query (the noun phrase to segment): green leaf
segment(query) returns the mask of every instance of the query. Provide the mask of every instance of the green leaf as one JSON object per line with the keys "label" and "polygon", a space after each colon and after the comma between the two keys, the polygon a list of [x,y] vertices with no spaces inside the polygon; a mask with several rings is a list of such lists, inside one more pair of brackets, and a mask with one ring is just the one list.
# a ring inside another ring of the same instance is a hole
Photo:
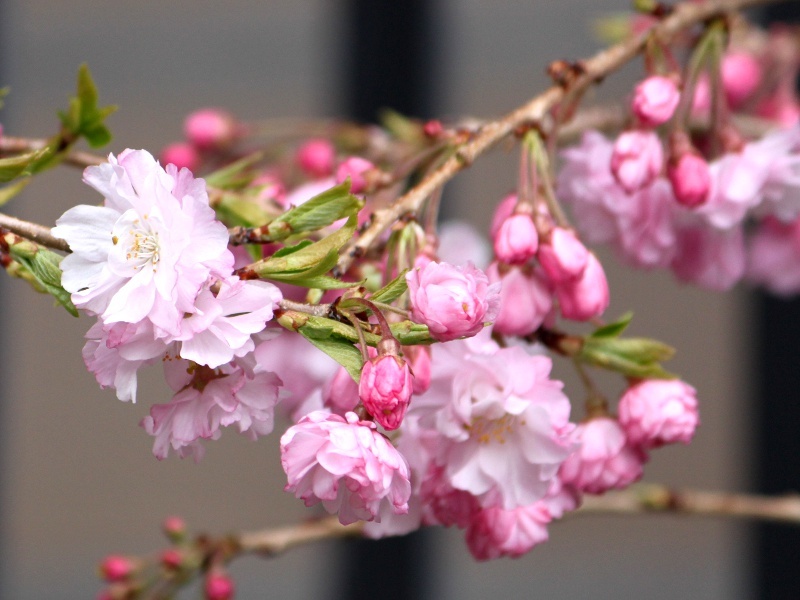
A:
{"label": "green leaf", "polygon": [[627,338],[599,337],[587,336],[577,357],[582,361],[595,366],[619,372],[629,377],[644,378],[674,378],[674,376],[661,367],[660,362],[671,358],[674,354],[673,348],[659,341],[645,338]]}
{"label": "green leaf", "polygon": [[307,335],[305,331],[301,329],[300,333],[310,342],[332,358],[338,363],[345,368],[356,383],[360,382],[360,375],[363,364],[363,359],[359,350],[352,343],[337,338],[331,337],[323,338]]}
{"label": "green leaf", "polygon": [[[255,176],[247,170],[264,158],[264,152],[259,151],[250,154],[232,163],[205,176],[204,179],[209,186],[224,189],[240,189],[244,187],[252,181]],[[255,226],[264,222],[253,224]]]}
{"label": "green leaf", "polygon": [[0,110],[4,105],[4,101],[5,97],[9,94],[10,90],[9,86],[4,86],[6,87],[0,88]]}
{"label": "green leaf", "polygon": [[9,245],[9,252],[12,258],[22,265],[35,279],[37,283],[71,314],[77,317],[78,313],[70,298],[70,294],[61,286],[61,270],[59,266],[62,257],[46,249],[37,246],[30,242],[25,241]]}
{"label": "green leaf", "polygon": [[280,249],[273,254],[271,258],[278,258],[292,254],[309,246],[314,243],[312,240],[303,240],[297,244],[290,246],[286,246]]}
{"label": "green leaf", "polygon": [[77,80],[77,89],[76,96],[70,98],[69,109],[58,113],[64,128],[76,138],[83,136],[92,147],[97,147],[107,144],[111,139],[111,135],[104,123],[105,119],[116,110],[117,106],[98,107],[98,92],[87,65],[83,63],[79,69]]}
{"label": "green leaf", "polygon": [[386,304],[389,304],[401,296],[407,291],[407,285],[405,275],[408,271],[407,269],[401,272],[398,276],[387,284],[387,285],[373,293],[369,300]]}
{"label": "green leaf", "polygon": [[241,197],[227,193],[214,208],[219,219],[230,226],[256,227],[268,222],[271,216],[256,203]]}
{"label": "green leaf", "polygon": [[44,148],[39,150],[7,158],[0,159],[0,183],[8,182],[14,179],[28,170],[30,166],[49,152],[49,148]]}
{"label": "green leaf", "polygon": [[600,327],[591,334],[591,337],[599,338],[604,337],[617,337],[623,333],[630,323],[633,317],[633,312],[627,312],[614,322]]}
{"label": "green leaf", "polygon": [[293,234],[318,230],[346,217],[350,217],[357,214],[364,205],[363,200],[349,193],[350,181],[346,181],[321,193],[299,206],[295,207],[284,213],[271,222],[268,229],[270,239],[279,241]]}
{"label": "green leaf", "polygon": [[18,194],[30,183],[31,177],[27,177],[14,183],[0,189],[0,207],[5,204]]}

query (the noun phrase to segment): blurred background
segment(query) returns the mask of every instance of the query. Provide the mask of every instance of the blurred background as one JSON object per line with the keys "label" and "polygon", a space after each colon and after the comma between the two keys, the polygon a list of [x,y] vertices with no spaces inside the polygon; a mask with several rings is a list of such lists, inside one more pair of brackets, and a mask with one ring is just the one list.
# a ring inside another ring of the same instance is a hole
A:
{"label": "blurred background", "polygon": [[[627,0],[500,1],[460,0],[396,3],[396,26],[382,24],[369,12],[382,3],[311,0],[140,0],[124,3],[96,0],[3,0],[0,4],[0,84],[12,87],[0,119],[8,135],[47,136],[56,129],[55,109],[65,107],[79,64],[87,61],[99,86],[101,103],[121,106],[109,122],[115,138],[106,151],[145,147],[155,153],[181,136],[183,116],[196,108],[222,105],[243,119],[351,115],[370,120],[383,89],[372,90],[368,63],[376,44],[389,43],[404,17],[412,16],[393,50],[398,78],[419,76],[424,91],[397,99],[393,106],[423,116],[499,116],[546,87],[545,67],[552,59],[584,57],[603,46],[590,30],[591,19],[629,8]],[[89,320],[74,319],[22,283],[0,278],[0,513],[2,520],[0,598],[92,598],[100,588],[95,565],[108,553],[144,554],[165,545],[158,525],[166,514],[181,514],[191,527],[216,533],[283,525],[309,516],[301,502],[284,493],[277,434],[254,443],[227,431],[198,465],[172,457],[160,463],[151,455],[151,440],[137,424],[152,402],[165,402],[167,392],[157,368],[146,374],[139,405],[121,404],[110,390],[101,391],[83,365],[80,352]],[[736,599],[754,596],[753,540],[742,522],[649,515],[645,517],[580,517],[550,526],[551,540],[521,559],[478,564],[470,556],[458,531],[428,531],[419,546],[425,558],[424,582],[430,598],[681,598]],[[603,254],[613,293],[609,317],[634,309],[633,333],[662,339],[680,349],[670,368],[698,388],[703,422],[693,445],[655,452],[644,479],[676,486],[741,491],[751,486],[753,362],[752,297],[742,291],[721,295],[680,286],[667,274],[626,271]],[[242,599],[345,598],[348,546],[325,543],[294,550],[279,558],[238,560],[232,570]],[[484,225],[495,204],[516,185],[515,150],[501,148],[447,186],[447,211]],[[5,210],[13,215],[51,225],[69,206],[101,200],[80,181],[80,172],[63,168],[42,176]],[[642,68],[638,63],[606,81],[593,95],[598,102],[625,95]]]}

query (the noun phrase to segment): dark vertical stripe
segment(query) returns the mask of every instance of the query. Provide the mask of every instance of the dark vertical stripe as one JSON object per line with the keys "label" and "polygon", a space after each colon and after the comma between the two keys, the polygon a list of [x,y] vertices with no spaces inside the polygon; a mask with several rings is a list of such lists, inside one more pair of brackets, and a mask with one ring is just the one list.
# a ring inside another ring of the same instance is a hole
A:
{"label": "dark vertical stripe", "polygon": [[[777,494],[800,491],[800,299],[784,301],[759,292],[757,299],[758,339],[758,389],[754,411],[758,422],[755,483],[760,493]],[[754,597],[769,600],[795,600],[800,597],[800,528],[775,524],[758,524],[755,528],[755,554]],[[765,9],[765,24],[780,21],[800,22],[800,6],[795,2]]]}
{"label": "dark vertical stripe", "polygon": [[[381,108],[390,108],[411,116],[430,117],[433,104],[430,92],[434,78],[435,52],[433,30],[435,2],[431,0],[406,0],[402,2],[383,0],[348,0],[345,4],[350,30],[345,34],[348,41],[345,108],[350,117],[366,122],[374,122]],[[424,599],[429,588],[425,566],[430,564],[428,532],[420,531],[407,536],[390,538],[378,541],[354,540],[341,542],[340,584],[336,586],[334,596],[345,600],[383,600]]]}

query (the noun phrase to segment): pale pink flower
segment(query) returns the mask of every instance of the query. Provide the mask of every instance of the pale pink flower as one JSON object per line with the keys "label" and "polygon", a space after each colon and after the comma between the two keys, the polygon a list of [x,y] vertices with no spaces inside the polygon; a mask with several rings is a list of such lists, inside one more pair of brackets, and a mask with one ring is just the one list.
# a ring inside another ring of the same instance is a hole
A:
{"label": "pale pink flower", "polygon": [[355,413],[349,411],[344,418],[324,411],[314,411],[287,430],[281,439],[281,462],[289,480],[285,489],[304,501],[307,507],[321,502],[328,512],[337,514],[342,525],[361,520],[381,520],[382,514],[392,512],[401,514],[407,512],[411,490],[409,468],[404,458],[385,437],[376,431],[374,423],[359,420]]}
{"label": "pale pink flower", "polygon": [[314,179],[320,179],[328,177],[333,174],[335,163],[335,148],[329,140],[322,138],[315,138],[304,142],[297,151],[295,159],[299,167],[310,177]]}
{"label": "pale pink flower", "polygon": [[358,385],[344,367],[340,367],[336,373],[325,386],[323,390],[322,395],[325,406],[331,409],[333,413],[343,415],[347,412],[352,411],[356,408],[359,402],[359,392]]}
{"label": "pale pink flower", "polygon": [[672,78],[661,76],[650,76],[636,85],[631,103],[632,110],[641,123],[648,126],[655,127],[667,122],[672,116],[680,100],[680,93],[675,82]]}
{"label": "pale pink flower", "polygon": [[440,226],[437,252],[440,262],[461,266],[471,263],[480,269],[485,269],[492,259],[490,246],[485,238],[469,223],[458,221],[447,221]]}
{"label": "pale pink flower", "polygon": [[364,191],[367,186],[367,181],[364,174],[375,169],[375,165],[371,162],[363,158],[355,156],[351,156],[340,163],[336,170],[336,183],[342,183],[348,178],[350,178],[350,192],[354,194],[358,194]]}
{"label": "pale pink flower", "polygon": [[535,269],[522,267],[502,267],[496,262],[490,265],[487,272],[491,282],[501,284],[500,293],[500,306],[494,322],[493,330],[503,335],[522,336],[529,335],[538,329],[552,310],[553,302],[553,292],[545,277]]}
{"label": "pale pink flower", "polygon": [[612,489],[624,489],[643,475],[643,463],[648,459],[642,451],[628,444],[625,433],[619,423],[614,419],[607,417],[593,418],[578,425],[577,434],[581,444],[580,448],[564,461],[559,474],[560,480],[580,491],[593,494],[601,494]]}
{"label": "pale pink flower", "polygon": [[609,305],[610,297],[607,279],[601,264],[594,254],[590,253],[586,267],[580,278],[559,283],[555,287],[556,295],[561,313],[564,318],[579,321],[585,321],[601,315]]}
{"label": "pale pink flower", "polygon": [[588,264],[589,252],[573,231],[560,227],[555,227],[540,245],[537,257],[544,271],[552,282],[559,282],[579,278]]}
{"label": "pale pink flower", "polygon": [[509,264],[524,264],[535,256],[538,246],[538,234],[530,214],[513,214],[503,221],[494,237],[494,248],[495,254],[500,261]]}
{"label": "pale pink flower", "polygon": [[265,329],[267,322],[273,318],[273,312],[282,296],[280,290],[272,283],[261,281],[243,281],[233,276],[216,282],[219,289],[216,294],[207,286],[201,290],[195,302],[195,312],[187,314],[181,322],[181,334],[174,339],[181,340],[180,357],[214,368],[229,362],[235,357],[241,357],[255,349],[255,343],[250,336]]}
{"label": "pale pink flower", "polygon": [[761,83],[762,71],[760,63],[751,53],[743,51],[725,53],[721,63],[721,74],[723,89],[728,103],[734,108],[741,106],[756,90]]}
{"label": "pale pink flower", "polygon": [[695,389],[680,380],[660,380],[653,379],[641,381],[629,387],[620,399],[618,408],[620,425],[625,429],[629,444],[647,449],[678,442],[686,444],[690,442],[699,423],[698,406]]}
{"label": "pale pink flower", "polygon": [[712,290],[723,291],[729,289],[741,279],[745,270],[745,253],[743,235],[741,225],[725,231],[714,229],[704,225],[682,225],[677,231],[676,253],[670,266],[674,273],[680,280],[693,283]]}
{"label": "pale pink flower", "polygon": [[217,108],[205,108],[193,112],[187,116],[184,122],[184,133],[188,141],[194,146],[202,151],[221,150],[227,149],[235,140],[240,132],[236,119],[227,111]]}
{"label": "pale pink flower", "polygon": [[410,270],[406,275],[411,305],[411,316],[413,320],[428,326],[432,336],[440,342],[477,334],[485,325],[493,320],[496,315],[499,303],[499,284],[490,285],[487,276],[481,271],[469,263],[463,268],[444,263],[431,262],[423,268]]}
{"label": "pale pink flower", "polygon": [[241,433],[247,433],[252,440],[272,432],[274,420],[274,407],[278,400],[281,381],[274,373],[258,370],[250,377],[241,367],[231,364],[214,369],[181,360],[165,362],[165,375],[170,386],[177,392],[168,404],[154,404],[140,425],[154,438],[153,454],[160,460],[166,458],[171,447],[182,457],[192,454],[197,462],[202,458],[204,452],[200,439],[218,439],[221,434],[220,428],[236,424]]}
{"label": "pale pink flower", "polygon": [[664,163],[664,155],[660,139],[655,132],[642,130],[628,130],[619,135],[614,145],[610,163],[610,168],[615,179],[626,192],[631,193],[647,186],[660,174]]}
{"label": "pale pink flower", "polygon": [[401,358],[392,354],[382,354],[365,362],[362,369],[359,385],[359,395],[366,410],[375,420],[387,430],[394,430],[400,426],[408,406],[413,390],[412,376],[408,364]]}
{"label": "pale pink flower", "polygon": [[117,157],[110,155],[108,163],[86,168],[83,180],[105,196],[104,206],[79,205],[69,210],[59,218],[52,234],[67,240],[73,252],[62,260],[62,285],[69,291],[76,306],[101,317],[105,323],[123,322],[134,323],[147,318],[157,327],[157,334],[177,334],[183,314],[193,312],[195,299],[201,287],[210,276],[226,277],[232,272],[233,256],[227,249],[228,233],[209,205],[204,182],[193,178],[188,170],[179,171],[170,164],[165,172],[147,151],[126,150]]}
{"label": "pale pink flower", "polygon": [[435,462],[443,468],[451,486],[475,495],[482,506],[500,506],[509,509],[530,504],[544,496],[561,463],[574,449],[572,434],[573,426],[569,421],[570,403],[561,390],[563,383],[549,379],[551,360],[544,356],[530,356],[520,347],[498,349],[491,341],[478,343],[474,339],[434,346],[433,378],[429,391],[415,400],[411,408],[420,417],[422,426],[439,431]]}
{"label": "pale pink flower", "polygon": [[712,186],[706,203],[698,210],[713,227],[720,229],[729,229],[741,223],[745,218],[750,210],[759,205],[763,198],[763,192],[769,173],[768,157],[756,152],[744,151],[737,153],[727,153],[708,167]]}
{"label": "pale pink flower", "polygon": [[631,198],[631,204],[628,211],[620,213],[617,219],[619,233],[616,242],[619,251],[625,261],[636,266],[645,268],[664,267],[668,266],[675,252],[676,234],[675,227],[677,207],[669,184],[664,178],[659,178],[651,185],[633,194]]}
{"label": "pale pink flower", "polygon": [[767,217],[760,223],[750,239],[747,274],[748,279],[755,284],[762,285],[773,293],[787,297],[797,294],[800,290],[800,218],[791,223],[783,223],[772,217]]}

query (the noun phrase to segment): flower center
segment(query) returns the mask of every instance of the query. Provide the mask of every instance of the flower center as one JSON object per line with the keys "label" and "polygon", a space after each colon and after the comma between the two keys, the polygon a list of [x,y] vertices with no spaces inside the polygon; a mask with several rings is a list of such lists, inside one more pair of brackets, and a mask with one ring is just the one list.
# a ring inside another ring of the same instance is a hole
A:
{"label": "flower center", "polygon": [[505,444],[508,436],[512,434],[516,425],[519,424],[524,425],[524,419],[518,423],[516,415],[505,414],[498,419],[491,420],[481,417],[474,418],[470,424],[465,428],[470,432],[470,436],[476,439],[481,444],[488,444],[493,442]]}
{"label": "flower center", "polygon": [[[125,255],[126,262],[131,263],[134,270],[138,270],[148,263],[152,265],[155,271],[160,259],[160,250],[159,235],[150,222],[147,213],[140,219],[134,219],[125,233],[122,241],[127,249]],[[111,238],[115,245],[120,242],[120,238],[116,234]]]}

